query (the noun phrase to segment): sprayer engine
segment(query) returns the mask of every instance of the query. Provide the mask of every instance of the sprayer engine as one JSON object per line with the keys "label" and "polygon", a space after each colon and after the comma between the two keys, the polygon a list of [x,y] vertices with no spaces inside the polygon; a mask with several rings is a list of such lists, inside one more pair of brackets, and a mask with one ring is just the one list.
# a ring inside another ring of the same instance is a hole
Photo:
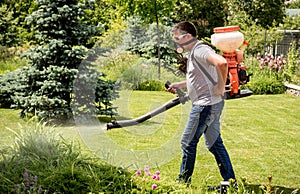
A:
{"label": "sprayer engine", "polygon": [[223,57],[227,60],[228,66],[228,73],[227,80],[225,88],[226,94],[226,99],[238,98],[248,96],[253,94],[250,90],[242,90],[241,91],[240,86],[246,84],[250,81],[250,76],[253,74],[247,74],[246,67],[244,64],[238,63],[237,58],[237,54],[235,53],[223,53]]}

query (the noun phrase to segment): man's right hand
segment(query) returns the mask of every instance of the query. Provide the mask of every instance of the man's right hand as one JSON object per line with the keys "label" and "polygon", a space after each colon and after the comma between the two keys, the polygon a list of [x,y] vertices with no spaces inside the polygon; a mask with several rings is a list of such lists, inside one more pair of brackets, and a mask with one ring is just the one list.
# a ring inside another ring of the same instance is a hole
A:
{"label": "man's right hand", "polygon": [[173,84],[168,81],[166,81],[165,86],[166,90],[174,94],[176,93],[176,88],[175,90],[172,86]]}

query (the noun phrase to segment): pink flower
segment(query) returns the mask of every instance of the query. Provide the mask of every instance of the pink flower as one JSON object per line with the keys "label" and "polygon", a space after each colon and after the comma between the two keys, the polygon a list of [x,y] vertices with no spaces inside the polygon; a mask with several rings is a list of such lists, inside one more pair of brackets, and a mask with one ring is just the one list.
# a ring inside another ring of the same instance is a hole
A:
{"label": "pink flower", "polygon": [[136,173],[137,175],[141,175],[141,171],[139,170],[137,170]]}
{"label": "pink flower", "polygon": [[149,167],[147,165],[144,169],[144,172],[149,172]]}
{"label": "pink flower", "polygon": [[156,180],[160,180],[160,176],[157,175],[156,178]]}
{"label": "pink flower", "polygon": [[153,184],[152,187],[153,190],[157,188],[157,185],[155,184]]}
{"label": "pink flower", "polygon": [[149,172],[146,174],[149,176],[151,176],[151,173]]}
{"label": "pink flower", "polygon": [[155,173],[156,175],[160,175],[160,171],[157,170]]}
{"label": "pink flower", "polygon": [[152,179],[157,179],[157,177],[158,176],[154,175],[153,174]]}

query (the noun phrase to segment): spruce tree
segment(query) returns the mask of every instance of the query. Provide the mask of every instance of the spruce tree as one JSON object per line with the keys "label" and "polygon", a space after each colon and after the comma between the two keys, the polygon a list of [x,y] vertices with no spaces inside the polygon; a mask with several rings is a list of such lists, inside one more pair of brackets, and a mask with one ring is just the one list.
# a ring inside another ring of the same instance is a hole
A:
{"label": "spruce tree", "polygon": [[[96,27],[88,25],[85,21],[85,10],[91,5],[87,2],[84,4],[76,0],[37,0],[38,9],[25,19],[33,28],[36,40],[36,45],[31,47],[24,56],[29,60],[28,66],[21,68],[14,72],[15,79],[10,80],[9,86],[12,92],[13,107],[21,110],[21,116],[34,116],[40,119],[57,119],[66,120],[73,115],[72,109],[72,105],[74,98],[73,88],[75,79],[79,77],[85,87],[95,84],[89,88],[94,88],[95,93],[100,93],[104,96],[106,96],[105,103],[96,101],[104,99],[94,98],[89,101],[87,107],[82,100],[80,106],[85,106],[86,108],[78,108],[74,111],[80,111],[87,112],[92,105],[98,104],[97,109],[104,109],[98,106],[105,104],[106,109],[110,109],[112,97],[110,96],[114,87],[114,83],[103,80],[104,75],[91,68],[91,60],[84,60],[88,53],[88,49],[85,46],[91,38],[97,31]],[[77,87],[77,99],[91,99],[91,97],[84,96],[84,90],[81,94]],[[77,74],[80,66],[87,70],[80,75]],[[107,88],[104,92],[101,88]],[[97,58],[93,56],[93,61]],[[112,115],[112,111],[107,111]],[[2,81],[5,80],[2,76]]]}

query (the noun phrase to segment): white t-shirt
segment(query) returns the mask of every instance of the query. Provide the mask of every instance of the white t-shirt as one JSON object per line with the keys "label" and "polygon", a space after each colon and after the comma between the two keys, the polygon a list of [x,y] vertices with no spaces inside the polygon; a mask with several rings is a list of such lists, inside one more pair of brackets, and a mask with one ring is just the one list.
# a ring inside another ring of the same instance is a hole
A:
{"label": "white t-shirt", "polygon": [[222,101],[222,96],[215,94],[214,89],[214,85],[201,70],[198,66],[196,62],[193,61],[192,54],[198,62],[211,76],[216,83],[218,78],[217,73],[216,66],[212,65],[207,62],[207,58],[210,54],[216,52],[212,48],[198,41],[192,49],[189,56],[188,61],[186,78],[187,84],[187,89],[189,97],[194,105],[200,105],[204,106],[208,105],[212,105]]}

